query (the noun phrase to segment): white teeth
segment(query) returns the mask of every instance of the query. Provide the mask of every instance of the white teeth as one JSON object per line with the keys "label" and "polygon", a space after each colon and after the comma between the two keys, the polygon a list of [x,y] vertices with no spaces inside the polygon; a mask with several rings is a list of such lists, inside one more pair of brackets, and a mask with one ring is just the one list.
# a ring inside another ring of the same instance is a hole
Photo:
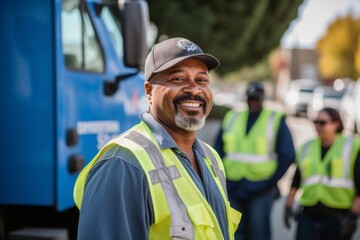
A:
{"label": "white teeth", "polygon": [[200,106],[200,104],[198,103],[183,103],[180,105],[187,107],[191,107],[195,108]]}

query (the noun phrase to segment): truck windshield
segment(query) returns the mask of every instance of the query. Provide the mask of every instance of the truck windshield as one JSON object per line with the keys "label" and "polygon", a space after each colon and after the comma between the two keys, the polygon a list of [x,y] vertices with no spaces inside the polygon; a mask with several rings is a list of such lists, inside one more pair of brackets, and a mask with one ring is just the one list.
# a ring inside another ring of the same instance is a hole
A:
{"label": "truck windshield", "polygon": [[102,11],[101,13],[101,17],[103,20],[110,34],[117,52],[119,58],[123,58],[123,40],[121,32],[120,12],[117,6],[105,6]]}
{"label": "truck windshield", "polygon": [[70,69],[87,71],[98,72],[104,72],[104,60],[102,50],[92,23],[85,5],[83,2],[81,3],[77,0],[69,0],[63,2],[62,15],[61,13],[62,30],[61,28],[62,36],[62,41],[64,58],[66,67]]}

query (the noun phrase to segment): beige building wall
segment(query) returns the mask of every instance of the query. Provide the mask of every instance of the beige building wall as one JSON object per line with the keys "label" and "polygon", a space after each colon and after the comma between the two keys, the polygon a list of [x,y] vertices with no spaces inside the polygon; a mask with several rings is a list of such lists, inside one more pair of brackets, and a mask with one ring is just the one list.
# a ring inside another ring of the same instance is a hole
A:
{"label": "beige building wall", "polygon": [[281,59],[283,66],[279,72],[277,78],[276,94],[276,98],[281,101],[283,98],[288,88],[288,86],[291,80],[303,78],[312,79],[316,81],[320,81],[321,79],[317,63],[319,56],[317,52],[313,49],[281,49],[280,53]]}

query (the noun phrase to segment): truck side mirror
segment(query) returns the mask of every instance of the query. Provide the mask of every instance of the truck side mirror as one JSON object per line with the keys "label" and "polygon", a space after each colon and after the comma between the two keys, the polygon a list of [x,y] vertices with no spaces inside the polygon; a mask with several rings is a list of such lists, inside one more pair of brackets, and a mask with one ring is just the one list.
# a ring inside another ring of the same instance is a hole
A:
{"label": "truck side mirror", "polygon": [[124,5],[122,17],[123,30],[124,48],[124,62],[126,66],[131,67],[138,68],[142,69],[144,64],[145,58],[148,52],[147,50],[146,31],[148,24],[149,20],[148,7],[147,2],[142,0],[137,0],[135,1],[125,1]]}

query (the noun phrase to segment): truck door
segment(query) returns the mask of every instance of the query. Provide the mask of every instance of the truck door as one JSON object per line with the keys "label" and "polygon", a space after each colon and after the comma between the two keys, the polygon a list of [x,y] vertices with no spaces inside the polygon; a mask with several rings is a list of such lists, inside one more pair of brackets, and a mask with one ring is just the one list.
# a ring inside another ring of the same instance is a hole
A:
{"label": "truck door", "polygon": [[[58,6],[61,10],[61,16],[56,17],[56,38],[57,42],[56,87],[57,110],[56,114],[57,128],[56,201],[57,210],[63,210],[74,206],[72,192],[75,181],[81,168],[89,162],[106,142],[120,133],[128,129],[140,120],[140,113],[147,108],[143,92],[144,77],[139,74],[137,69],[125,67],[122,60],[123,52],[120,17],[120,13],[117,5],[101,6],[93,2],[75,1],[69,0]],[[118,91],[110,95],[104,93],[105,83],[114,82],[122,76],[128,76],[120,83]]]}

